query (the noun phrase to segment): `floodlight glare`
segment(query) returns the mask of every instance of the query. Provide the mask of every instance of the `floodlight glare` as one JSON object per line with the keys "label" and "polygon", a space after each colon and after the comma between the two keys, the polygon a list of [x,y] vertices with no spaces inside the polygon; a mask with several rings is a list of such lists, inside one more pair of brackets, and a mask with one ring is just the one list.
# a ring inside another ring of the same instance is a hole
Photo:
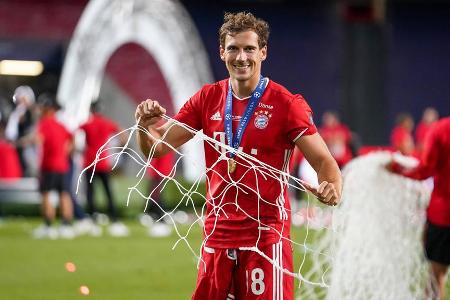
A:
{"label": "floodlight glare", "polygon": [[0,63],[0,75],[6,75],[29,76],[37,76],[41,74],[44,70],[44,66],[42,62],[38,61],[11,60],[2,60]]}

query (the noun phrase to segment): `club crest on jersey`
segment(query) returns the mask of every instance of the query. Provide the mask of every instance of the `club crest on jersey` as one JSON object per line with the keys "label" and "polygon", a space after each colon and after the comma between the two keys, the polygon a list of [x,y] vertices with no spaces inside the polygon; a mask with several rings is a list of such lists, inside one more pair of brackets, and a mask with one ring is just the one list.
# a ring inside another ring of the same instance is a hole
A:
{"label": "club crest on jersey", "polygon": [[271,118],[272,114],[271,114],[267,111],[259,111],[255,113],[255,119],[254,124],[256,128],[261,129],[265,129],[268,125],[269,119]]}

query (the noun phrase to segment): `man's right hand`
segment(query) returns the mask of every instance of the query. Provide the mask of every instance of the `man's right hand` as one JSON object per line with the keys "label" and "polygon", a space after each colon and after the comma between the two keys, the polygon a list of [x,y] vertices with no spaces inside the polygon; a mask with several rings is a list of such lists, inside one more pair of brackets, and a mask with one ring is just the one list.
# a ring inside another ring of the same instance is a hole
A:
{"label": "man's right hand", "polygon": [[146,99],[148,100],[143,101],[136,107],[135,118],[137,123],[139,120],[139,125],[146,127],[156,124],[166,112],[166,109],[159,104],[158,102],[151,99]]}

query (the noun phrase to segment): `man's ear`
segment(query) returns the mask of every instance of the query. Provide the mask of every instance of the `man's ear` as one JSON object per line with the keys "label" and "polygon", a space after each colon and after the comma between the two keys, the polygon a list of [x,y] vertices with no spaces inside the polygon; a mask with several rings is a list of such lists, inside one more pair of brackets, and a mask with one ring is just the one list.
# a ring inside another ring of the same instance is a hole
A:
{"label": "man's ear", "polygon": [[221,45],[220,47],[220,51],[219,49],[220,55],[220,57],[222,61],[225,61],[224,51],[225,53],[225,51]]}
{"label": "man's ear", "polygon": [[261,61],[262,61],[266,60],[267,56],[267,45],[265,46],[261,49]]}

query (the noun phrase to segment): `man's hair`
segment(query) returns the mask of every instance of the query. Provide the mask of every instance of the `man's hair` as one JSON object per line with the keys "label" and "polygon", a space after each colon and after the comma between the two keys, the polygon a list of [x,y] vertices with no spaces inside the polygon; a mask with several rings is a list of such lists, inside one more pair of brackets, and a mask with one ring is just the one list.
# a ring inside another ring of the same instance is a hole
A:
{"label": "man's hair", "polygon": [[254,31],[258,36],[258,44],[260,48],[266,46],[269,36],[270,31],[268,23],[260,18],[256,18],[253,14],[245,12],[234,13],[230,13],[226,12],[224,16],[224,22],[219,31],[219,41],[221,46],[224,47],[225,45],[225,39],[227,35],[233,36],[239,33],[247,31]]}
{"label": "man's hair", "polygon": [[400,125],[404,123],[405,121],[409,119],[409,120],[413,121],[412,115],[406,112],[400,112],[396,117],[395,121],[396,125]]}

